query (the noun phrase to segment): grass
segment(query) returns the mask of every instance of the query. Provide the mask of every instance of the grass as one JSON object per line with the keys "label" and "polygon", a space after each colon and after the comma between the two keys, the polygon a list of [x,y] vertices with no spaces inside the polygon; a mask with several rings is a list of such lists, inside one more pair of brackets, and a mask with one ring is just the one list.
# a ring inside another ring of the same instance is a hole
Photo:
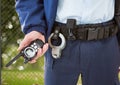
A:
{"label": "grass", "polygon": [[[44,85],[44,75],[43,71],[38,70],[40,71],[9,71],[11,70],[7,71],[3,70],[2,73],[2,79],[1,77],[2,81],[2,85]],[[77,85],[81,85],[81,79],[80,77]],[[119,74],[119,80],[120,78],[120,72]]]}
{"label": "grass", "polygon": [[2,85],[44,85],[43,76],[43,72],[41,71],[42,72],[38,71],[2,71]]}

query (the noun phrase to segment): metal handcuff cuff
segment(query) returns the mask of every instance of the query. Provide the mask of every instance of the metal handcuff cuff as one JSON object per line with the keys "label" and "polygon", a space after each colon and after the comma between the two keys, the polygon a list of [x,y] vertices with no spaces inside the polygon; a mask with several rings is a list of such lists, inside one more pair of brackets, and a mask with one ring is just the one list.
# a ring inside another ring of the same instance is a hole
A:
{"label": "metal handcuff cuff", "polygon": [[[59,32],[59,27],[56,29],[55,30],[53,34],[52,32],[48,39],[48,42],[50,46],[52,49],[52,57],[56,59],[60,58],[61,56],[62,51],[65,47],[66,46],[66,42],[65,38],[63,34]],[[52,44],[52,40],[53,36],[55,39],[60,38],[61,40],[61,41],[60,45],[56,46],[58,45],[54,45]]]}

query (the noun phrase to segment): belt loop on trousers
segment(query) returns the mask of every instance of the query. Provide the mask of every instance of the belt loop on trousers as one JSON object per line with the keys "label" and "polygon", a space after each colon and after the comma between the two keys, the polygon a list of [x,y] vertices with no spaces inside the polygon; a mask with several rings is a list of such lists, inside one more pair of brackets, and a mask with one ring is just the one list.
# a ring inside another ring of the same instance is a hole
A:
{"label": "belt loop on trousers", "polygon": [[104,38],[108,38],[109,36],[109,31],[110,33],[109,27],[105,27],[104,30]]}
{"label": "belt loop on trousers", "polygon": [[102,28],[98,27],[98,39],[103,39],[104,35],[104,28]]}

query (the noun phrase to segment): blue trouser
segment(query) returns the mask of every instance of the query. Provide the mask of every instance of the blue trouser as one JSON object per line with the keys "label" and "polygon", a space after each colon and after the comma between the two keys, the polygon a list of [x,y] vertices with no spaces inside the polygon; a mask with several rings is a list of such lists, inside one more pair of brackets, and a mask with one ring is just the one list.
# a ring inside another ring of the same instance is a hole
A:
{"label": "blue trouser", "polygon": [[118,74],[118,68],[120,64],[120,54],[117,40],[115,36],[107,39],[95,41],[83,41],[79,40],[71,41],[67,41],[67,43],[66,48],[62,51],[62,55],[60,59],[53,59],[51,55],[51,49],[48,50],[45,56],[45,85],[76,85],[80,74],[82,75],[82,85],[119,85]]}

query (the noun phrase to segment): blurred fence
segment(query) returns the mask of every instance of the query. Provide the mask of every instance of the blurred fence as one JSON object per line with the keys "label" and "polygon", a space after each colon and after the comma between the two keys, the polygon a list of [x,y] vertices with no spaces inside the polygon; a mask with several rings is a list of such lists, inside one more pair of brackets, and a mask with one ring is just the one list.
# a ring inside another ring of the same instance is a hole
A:
{"label": "blurred fence", "polygon": [[21,32],[19,20],[15,10],[15,0],[2,0],[1,3],[1,20],[2,28],[1,26],[2,36],[1,34],[2,42],[2,47],[1,45],[2,51],[2,65],[1,63],[2,68],[1,79],[2,82],[0,83],[3,85],[44,85],[43,76],[43,69],[44,71],[43,65],[44,61],[43,58],[40,58],[37,63],[33,64],[23,64],[24,59],[22,58],[19,59],[15,62],[9,67],[7,68],[5,67],[6,63],[7,63],[18,53],[17,50],[19,43],[23,38],[24,34]]}

